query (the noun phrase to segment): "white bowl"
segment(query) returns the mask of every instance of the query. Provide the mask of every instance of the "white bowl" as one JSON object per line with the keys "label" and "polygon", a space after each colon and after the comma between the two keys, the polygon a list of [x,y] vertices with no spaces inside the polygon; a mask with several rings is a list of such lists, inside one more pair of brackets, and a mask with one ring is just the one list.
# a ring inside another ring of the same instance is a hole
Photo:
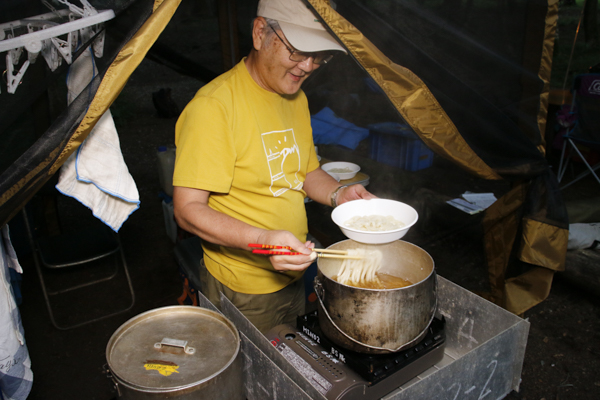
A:
{"label": "white bowl", "polygon": [[[370,200],[356,200],[347,202],[334,209],[332,213],[332,219],[340,228],[345,236],[358,242],[372,244],[390,243],[403,237],[408,231],[418,220],[418,214],[416,210],[407,204],[397,201],[385,199],[372,199]],[[403,227],[394,230],[382,231],[366,231],[348,227],[344,224],[351,218],[357,216],[370,216],[368,215],[391,216],[403,223]]]}
{"label": "white bowl", "polygon": [[[360,171],[360,167],[356,164],[348,162],[329,162],[321,166],[323,170],[335,178],[340,178],[337,180],[345,180],[353,178]],[[342,170],[349,172],[335,172],[335,170]]]}

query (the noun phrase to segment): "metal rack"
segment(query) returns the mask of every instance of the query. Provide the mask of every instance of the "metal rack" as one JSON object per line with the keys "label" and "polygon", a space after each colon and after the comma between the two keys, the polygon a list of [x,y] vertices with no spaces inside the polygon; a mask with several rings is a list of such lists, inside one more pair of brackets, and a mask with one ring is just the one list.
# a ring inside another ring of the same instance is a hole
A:
{"label": "metal rack", "polygon": [[[29,66],[36,61],[41,52],[49,68],[53,71],[65,60],[68,64],[72,64],[72,52],[76,50],[79,43],[86,43],[95,36],[92,46],[95,57],[102,57],[103,53],[105,33],[103,29],[103,23],[114,18],[116,14],[111,10],[102,10],[98,11],[86,0],[80,0],[83,8],[74,5],[65,0],[56,0],[68,7],[67,9],[56,10],[49,3],[43,2],[52,12],[27,18],[0,24],[0,52],[7,52],[6,59],[6,81],[8,93],[14,94]],[[27,53],[26,60],[20,65],[23,52]]]}

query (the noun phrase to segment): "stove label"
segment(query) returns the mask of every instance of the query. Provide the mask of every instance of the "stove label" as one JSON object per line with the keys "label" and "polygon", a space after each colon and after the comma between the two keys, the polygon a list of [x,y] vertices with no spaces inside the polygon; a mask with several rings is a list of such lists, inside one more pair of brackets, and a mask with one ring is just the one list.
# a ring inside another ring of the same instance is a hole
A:
{"label": "stove label", "polygon": [[315,360],[319,358],[319,355],[306,346],[304,343],[300,342],[296,342],[299,346],[300,347],[314,359],[316,359]]}
{"label": "stove label", "polygon": [[340,353],[336,348],[332,347],[331,347],[330,351],[332,355],[338,359],[340,361],[344,363],[346,363],[346,359],[343,353]]}
{"label": "stove label", "polygon": [[282,354],[292,365],[295,369],[299,371],[321,394],[325,395],[331,389],[333,385],[321,375],[305,360],[298,354],[285,344],[282,343],[276,347]]}
{"label": "stove label", "polygon": [[315,342],[320,344],[320,337],[308,329],[307,327],[303,326],[302,328],[304,333],[310,337]]}

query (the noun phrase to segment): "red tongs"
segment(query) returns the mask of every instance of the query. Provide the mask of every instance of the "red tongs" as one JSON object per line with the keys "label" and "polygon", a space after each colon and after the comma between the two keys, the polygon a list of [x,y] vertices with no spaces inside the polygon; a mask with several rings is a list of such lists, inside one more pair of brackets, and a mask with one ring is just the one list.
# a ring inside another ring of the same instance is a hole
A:
{"label": "red tongs", "polygon": [[[251,251],[255,254],[272,255],[299,255],[304,253],[291,251],[269,250],[270,249],[293,250],[290,246],[282,246],[262,244],[249,244],[248,247],[255,248]],[[342,258],[359,259],[362,257],[352,256],[348,256],[348,252],[343,250],[337,250],[319,249],[315,248],[311,250],[317,253],[317,257],[330,258]]]}
{"label": "red tongs", "polygon": [[248,247],[255,248],[251,251],[255,254],[272,255],[299,255],[303,253],[291,251],[285,251],[267,250],[269,249],[273,249],[294,250],[288,246],[281,246],[261,244],[249,244]]}

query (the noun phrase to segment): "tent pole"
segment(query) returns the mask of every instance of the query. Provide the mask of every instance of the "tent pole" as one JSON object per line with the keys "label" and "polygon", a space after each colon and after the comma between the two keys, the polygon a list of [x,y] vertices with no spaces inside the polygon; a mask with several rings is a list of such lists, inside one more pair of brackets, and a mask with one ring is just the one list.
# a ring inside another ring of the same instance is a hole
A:
{"label": "tent pole", "polygon": [[566,71],[562,89],[564,93],[566,89],[567,82],[570,70],[571,63],[574,52],[574,50],[581,24],[583,17],[586,4],[588,0],[584,0],[584,2],[575,35],[570,55]]}

